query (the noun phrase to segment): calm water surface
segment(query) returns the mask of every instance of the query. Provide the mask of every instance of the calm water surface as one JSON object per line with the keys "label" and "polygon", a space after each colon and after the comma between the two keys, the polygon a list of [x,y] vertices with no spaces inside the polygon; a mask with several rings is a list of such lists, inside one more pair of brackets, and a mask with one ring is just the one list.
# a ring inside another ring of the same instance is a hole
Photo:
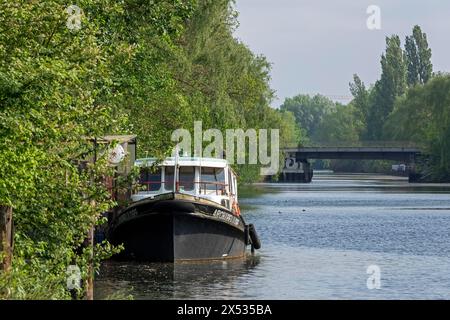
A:
{"label": "calm water surface", "polygon": [[[262,242],[262,248],[253,256],[249,253],[246,259],[209,263],[159,264],[148,264],[105,262],[96,280],[96,294],[99,299],[112,295],[132,294],[135,299],[450,299],[450,185],[409,184],[404,179],[384,176],[352,175],[326,175],[316,177],[311,184],[261,184],[246,192],[239,198],[246,223],[254,223]],[[372,265],[379,266],[381,273],[381,289],[369,290],[367,286],[367,268]]]}

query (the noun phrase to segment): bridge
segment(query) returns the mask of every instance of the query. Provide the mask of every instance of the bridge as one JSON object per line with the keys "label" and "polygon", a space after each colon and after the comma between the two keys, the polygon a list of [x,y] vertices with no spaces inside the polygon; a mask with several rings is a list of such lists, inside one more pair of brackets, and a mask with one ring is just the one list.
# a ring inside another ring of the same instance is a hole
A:
{"label": "bridge", "polygon": [[391,160],[400,162],[408,165],[409,171],[410,181],[415,179],[416,175],[415,170],[415,165],[417,161],[417,157],[423,154],[421,147],[408,142],[404,143],[394,142],[371,142],[367,143],[344,143],[332,145],[330,144],[318,144],[310,146],[290,147],[283,149],[286,158],[285,167],[282,172],[282,178],[286,181],[295,181],[310,182],[313,174],[309,160],[316,159],[350,159],[373,160]]}

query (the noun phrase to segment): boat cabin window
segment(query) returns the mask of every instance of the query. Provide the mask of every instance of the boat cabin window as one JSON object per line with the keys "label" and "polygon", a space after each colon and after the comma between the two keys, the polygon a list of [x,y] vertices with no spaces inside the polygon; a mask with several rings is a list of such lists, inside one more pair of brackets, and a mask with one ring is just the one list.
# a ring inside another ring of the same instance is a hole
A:
{"label": "boat cabin window", "polygon": [[141,169],[140,176],[140,184],[146,186],[146,191],[156,191],[160,190],[161,186],[161,168],[153,168],[145,167]]}
{"label": "boat cabin window", "polygon": [[[178,172],[179,191],[193,191],[195,187],[194,181],[195,179],[195,167],[189,166],[180,166]],[[165,181],[164,185],[165,190],[170,190],[170,191],[174,190],[174,166],[164,166],[165,177]]]}
{"label": "boat cabin window", "polygon": [[189,166],[181,166],[179,169],[179,190],[182,191],[193,191],[195,186],[194,184],[195,176],[195,167]]}
{"label": "boat cabin window", "polygon": [[[224,195],[227,191],[225,181],[225,174],[226,170],[223,168],[199,167],[189,166],[180,166],[178,170],[178,190],[182,192],[193,192],[197,190],[196,186],[198,183],[198,192],[201,194],[211,194]],[[164,166],[155,168],[145,167],[141,169],[139,183],[145,187],[144,191],[151,192],[155,192],[160,191],[162,186],[164,191],[174,191],[174,166]],[[199,180],[197,183],[196,173],[199,172]],[[232,180],[230,180],[230,188],[235,188],[231,184]]]}
{"label": "boat cabin window", "polygon": [[224,194],[225,190],[225,173],[223,168],[217,168],[201,167],[200,189],[200,193],[205,193],[209,190],[219,191]]}
{"label": "boat cabin window", "polygon": [[165,174],[164,181],[164,186],[165,190],[173,190],[174,188],[174,167],[169,166],[165,166],[167,167],[164,167],[164,176]]}

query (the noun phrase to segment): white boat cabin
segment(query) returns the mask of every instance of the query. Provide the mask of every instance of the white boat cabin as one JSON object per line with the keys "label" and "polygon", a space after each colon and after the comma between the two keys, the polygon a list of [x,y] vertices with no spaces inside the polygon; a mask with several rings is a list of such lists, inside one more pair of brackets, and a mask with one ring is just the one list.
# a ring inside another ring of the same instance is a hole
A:
{"label": "white boat cabin", "polygon": [[138,201],[147,198],[152,198],[156,195],[173,192],[188,194],[213,201],[231,210],[237,205],[237,183],[235,174],[225,159],[190,157],[178,157],[178,159],[172,157],[167,159],[155,166],[156,158],[148,158],[136,160],[135,165],[141,168],[140,183],[143,186],[140,191],[132,196],[132,201]]}

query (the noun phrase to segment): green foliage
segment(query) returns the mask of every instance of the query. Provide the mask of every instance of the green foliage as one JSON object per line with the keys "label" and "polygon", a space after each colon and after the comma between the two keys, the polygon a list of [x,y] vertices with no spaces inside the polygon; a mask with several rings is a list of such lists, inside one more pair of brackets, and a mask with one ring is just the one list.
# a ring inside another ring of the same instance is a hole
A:
{"label": "green foliage", "polygon": [[396,98],[405,93],[406,89],[406,65],[404,60],[404,56],[399,37],[395,35],[386,38],[386,53],[382,55],[381,62],[382,72],[381,79],[376,82],[370,97],[370,104],[367,121],[367,137],[371,140],[380,140],[382,133],[382,127],[387,118],[392,111]]}
{"label": "green foliage", "polygon": [[432,76],[431,50],[428,46],[427,37],[425,33],[422,33],[420,26],[416,25],[413,29],[413,34],[406,37],[405,48],[405,55],[407,63],[407,78],[409,87],[418,84],[425,84]]}
{"label": "green foliage", "polygon": [[[432,75],[431,50],[428,46],[427,37],[419,26],[415,26],[411,36],[406,37],[404,53],[402,53],[398,36],[387,38],[387,49],[381,60],[382,70],[381,79],[376,82],[373,88],[367,91],[361,81],[355,77],[354,83],[349,86],[354,98],[352,102],[363,116],[363,110],[368,110],[366,117],[361,117],[365,122],[365,129],[359,137],[375,140],[390,140],[413,141],[425,146],[431,157],[430,161],[420,168],[424,176],[433,181],[449,181],[450,177],[449,112],[449,75]],[[387,165],[380,162],[371,167],[377,170]]]}
{"label": "green foliage", "polygon": [[325,116],[334,112],[336,108],[335,103],[326,97],[320,95],[316,95],[312,97],[308,95],[298,95],[292,98],[287,98],[281,106],[279,110],[292,112],[294,115],[300,130],[304,130],[305,135],[312,138],[317,132],[317,128],[319,124]]}
{"label": "green foliage", "polygon": [[[396,35],[386,38],[386,53],[382,55],[381,62],[381,66],[382,70],[381,77],[375,84],[369,95],[368,110],[365,118],[366,126],[366,130],[363,134],[363,139],[374,140],[380,140],[383,135],[382,129],[385,122],[393,110],[396,99],[403,96],[407,90],[417,84],[424,84],[432,77],[431,49],[428,46],[426,34],[422,32],[420,26],[414,26],[412,35],[406,37],[404,51],[401,47],[400,38]],[[358,105],[366,105],[367,101],[362,98],[360,89],[355,91],[358,87],[357,79],[355,79],[355,84],[350,88],[355,98],[354,102]],[[365,100],[364,104],[361,100]]]}
{"label": "green foliage", "polygon": [[367,89],[363,81],[359,77],[358,75],[354,74],[353,79],[353,83],[349,83],[350,91],[354,98],[351,103],[355,109],[355,121],[359,121],[360,125],[359,138],[365,140],[367,137],[367,125],[369,117],[370,103],[370,90]]}
{"label": "green foliage", "polygon": [[348,142],[350,143],[359,140],[359,134],[362,124],[357,121],[357,117],[355,116],[356,110],[353,104],[346,105],[336,104],[336,108],[334,112],[325,115],[319,124],[313,139],[314,141],[329,142]]}
{"label": "green foliage", "polygon": [[410,89],[405,97],[398,100],[394,111],[390,116],[388,121],[385,126],[385,134],[400,140],[408,140],[418,142],[428,147],[428,151],[432,156],[430,173],[434,180],[443,181],[450,181],[450,75],[438,75],[433,78],[426,84],[422,86],[417,86]]}
{"label": "green foliage", "polygon": [[[15,241],[13,267],[11,273],[0,275],[2,285],[6,284],[7,291],[2,290],[2,296],[8,298],[69,298],[68,292],[65,288],[66,267],[74,261],[79,261],[79,266],[86,277],[87,265],[77,252],[91,226],[99,222],[100,214],[113,205],[101,181],[103,176],[108,174],[109,168],[101,157],[84,171],[80,171],[75,160],[93,157],[93,143],[87,137],[98,136],[119,129],[122,123],[120,118],[112,119],[114,106],[105,104],[106,88],[112,79],[109,70],[108,50],[98,41],[99,21],[92,17],[83,16],[81,29],[75,32],[66,27],[66,4],[62,1],[52,1],[41,4],[34,2],[24,3],[2,2],[0,22],[0,124],[0,160],[2,164],[0,171],[0,203],[12,206],[15,224]],[[102,250],[96,250],[96,256],[112,254],[115,249],[106,245]],[[100,3],[80,2],[80,6],[88,12],[91,7]]]}
{"label": "green foliage", "polygon": [[[360,118],[362,118],[361,111],[364,106],[356,108],[356,104],[344,105],[334,102],[324,96],[318,95],[312,97],[308,95],[298,95],[292,98],[287,98],[280,108],[281,112],[288,113],[289,118],[294,116],[297,124],[298,133],[296,133],[297,139],[297,144],[300,142],[306,143],[309,139],[313,142],[344,142],[357,141],[362,125]],[[364,84],[359,83],[359,84],[365,92]],[[293,132],[292,129],[287,131]],[[363,92],[357,94],[365,94]],[[288,143],[283,145],[290,145]]]}
{"label": "green foliage", "polygon": [[[301,136],[291,113],[270,108],[273,93],[269,86],[270,65],[263,56],[256,56],[242,43],[233,37],[237,15],[230,0],[173,0],[77,1],[76,5],[82,9],[80,30],[72,30],[67,27],[67,3],[61,0],[21,2],[2,1],[0,5],[0,122],[0,204],[13,206],[16,230],[12,272],[0,274],[0,298],[35,299],[70,298],[66,285],[66,267],[77,263],[85,280],[88,275],[88,261],[92,252],[81,247],[91,225],[102,223],[101,214],[114,206],[103,183],[103,178],[112,174],[104,158],[105,150],[95,150],[91,138],[112,134],[134,133],[139,137],[139,156],[148,155],[162,157],[171,149],[170,138],[172,130],[180,128],[192,129],[194,120],[202,120],[204,128],[280,129],[282,143],[297,143]],[[96,269],[101,260],[120,250],[104,243],[93,250]],[[253,181],[259,177],[259,167],[236,167],[244,181]],[[91,160],[96,156],[97,161],[88,165],[86,170],[78,170],[78,160]]]}
{"label": "green foliage", "polygon": [[[139,138],[139,156],[154,155],[161,157],[171,150],[170,138],[173,130],[183,128],[193,131],[194,121],[202,121],[203,130],[214,128],[221,130],[236,128],[247,129],[280,129],[281,141],[298,141],[299,135],[292,118],[284,113],[280,113],[270,107],[273,93],[269,86],[270,65],[263,56],[256,56],[242,43],[233,37],[233,31],[237,24],[237,15],[229,0],[203,0],[190,7],[189,18],[174,36],[161,39],[153,39],[142,38],[136,53],[136,57],[131,59],[129,69],[121,63],[119,71],[125,73],[127,79],[131,79],[123,91],[123,104],[127,106],[128,117],[134,132]],[[235,167],[242,181],[253,181],[259,178],[259,167],[245,165]]]}

